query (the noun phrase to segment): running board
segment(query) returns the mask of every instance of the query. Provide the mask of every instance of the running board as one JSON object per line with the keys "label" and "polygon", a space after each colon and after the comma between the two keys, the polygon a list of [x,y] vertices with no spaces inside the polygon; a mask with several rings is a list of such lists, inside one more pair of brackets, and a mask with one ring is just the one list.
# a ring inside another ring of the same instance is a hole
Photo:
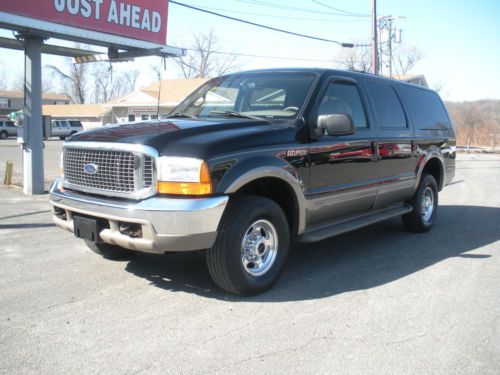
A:
{"label": "running board", "polygon": [[411,212],[414,208],[410,205],[404,205],[377,211],[372,213],[346,220],[340,220],[329,224],[314,228],[314,227],[307,231],[297,239],[297,241],[307,243],[316,242],[351,231],[394,217],[402,215]]}

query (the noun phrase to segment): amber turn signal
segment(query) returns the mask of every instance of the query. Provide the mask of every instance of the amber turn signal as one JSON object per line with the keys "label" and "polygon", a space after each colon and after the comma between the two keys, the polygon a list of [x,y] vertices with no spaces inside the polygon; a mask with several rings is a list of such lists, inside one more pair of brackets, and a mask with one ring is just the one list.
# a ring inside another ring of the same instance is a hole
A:
{"label": "amber turn signal", "polygon": [[204,161],[201,166],[200,171],[199,182],[189,182],[167,181],[159,181],[157,185],[157,189],[158,193],[162,194],[183,195],[207,195],[213,193],[209,170],[207,165]]}

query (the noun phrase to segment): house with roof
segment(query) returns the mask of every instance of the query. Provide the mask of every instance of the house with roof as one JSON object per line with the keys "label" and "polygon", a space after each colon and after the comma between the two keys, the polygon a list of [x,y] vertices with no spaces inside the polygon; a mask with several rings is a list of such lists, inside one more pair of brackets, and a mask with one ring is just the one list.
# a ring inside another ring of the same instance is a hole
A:
{"label": "house with roof", "polygon": [[[156,119],[162,115],[168,113],[193,91],[207,81],[207,79],[178,79],[176,80],[165,80],[129,94],[122,98],[116,99],[104,104],[69,104],[69,99],[65,96],[57,95],[51,96],[46,94],[42,107],[43,116],[50,116],[54,120],[80,120],[85,130],[114,123],[121,123]],[[9,108],[7,114],[23,107],[23,100],[22,98],[18,109]],[[19,93],[20,98],[23,94]]]}
{"label": "house with roof", "polygon": [[163,80],[140,90],[135,91],[122,98],[113,100],[105,104],[111,108],[111,112],[112,122],[118,123],[157,119],[163,114],[167,114],[192,92],[208,80],[204,78],[199,78],[195,79],[177,79]]}
{"label": "house with roof", "polygon": [[402,74],[396,75],[398,74],[394,75],[393,74],[393,78],[409,83],[422,86],[425,87],[429,87],[426,79],[424,75],[422,74],[415,75],[407,74],[406,75]]}
{"label": "house with roof", "polygon": [[44,116],[51,116],[51,120],[79,120],[84,128],[87,129],[95,128],[112,122],[111,110],[110,106],[98,104],[69,104],[64,106],[58,105],[42,105],[42,112]]}
{"label": "house with roof", "polygon": [[[0,91],[0,117],[4,117],[11,113],[23,109],[24,105],[24,91]],[[42,105],[66,105],[70,103],[70,99],[66,95],[49,93],[45,93],[42,97]]]}

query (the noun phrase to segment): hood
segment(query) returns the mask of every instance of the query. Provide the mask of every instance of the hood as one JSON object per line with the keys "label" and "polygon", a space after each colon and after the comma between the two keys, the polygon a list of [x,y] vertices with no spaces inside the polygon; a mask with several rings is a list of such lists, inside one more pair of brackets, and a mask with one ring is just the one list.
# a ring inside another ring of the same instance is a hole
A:
{"label": "hood", "polygon": [[265,121],[246,119],[232,119],[203,120],[195,119],[179,119],[151,121],[118,125],[106,126],[101,128],[80,132],[69,138],[67,142],[110,142],[140,144],[156,148],[161,155],[195,156],[202,158],[214,153],[220,152],[221,147],[225,150],[235,149],[254,145],[263,145],[275,137],[261,137],[266,133],[278,133],[290,127],[283,124],[273,125]]}

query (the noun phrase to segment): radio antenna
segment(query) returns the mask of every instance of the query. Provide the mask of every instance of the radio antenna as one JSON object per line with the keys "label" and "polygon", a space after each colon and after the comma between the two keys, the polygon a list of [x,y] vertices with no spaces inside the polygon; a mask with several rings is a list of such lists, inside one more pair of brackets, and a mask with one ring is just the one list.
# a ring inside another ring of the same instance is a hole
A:
{"label": "radio antenna", "polygon": [[[160,109],[161,91],[162,82],[161,71],[161,67],[158,72],[159,84],[158,92],[157,109],[157,118],[160,119]],[[166,59],[164,56],[163,61],[163,68],[165,72],[166,70]]]}

